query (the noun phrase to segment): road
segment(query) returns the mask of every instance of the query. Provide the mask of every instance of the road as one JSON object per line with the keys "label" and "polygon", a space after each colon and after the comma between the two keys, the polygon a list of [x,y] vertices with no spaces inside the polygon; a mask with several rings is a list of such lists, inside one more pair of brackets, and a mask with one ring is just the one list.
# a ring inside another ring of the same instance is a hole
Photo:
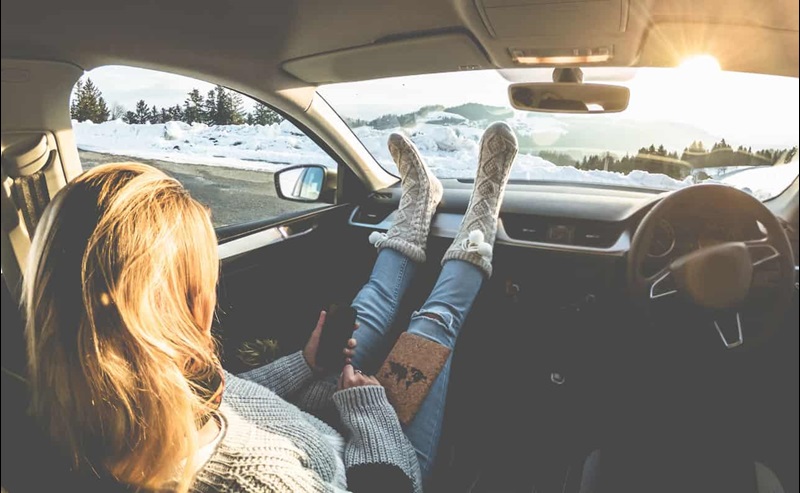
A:
{"label": "road", "polygon": [[217,227],[273,217],[290,212],[303,210],[319,206],[319,204],[306,204],[287,201],[277,197],[274,184],[273,173],[268,171],[256,171],[205,165],[182,163],[145,159],[80,150],[79,154],[84,169],[89,169],[101,164],[119,162],[139,162],[153,166],[178,179],[198,201],[211,208],[213,224]]}

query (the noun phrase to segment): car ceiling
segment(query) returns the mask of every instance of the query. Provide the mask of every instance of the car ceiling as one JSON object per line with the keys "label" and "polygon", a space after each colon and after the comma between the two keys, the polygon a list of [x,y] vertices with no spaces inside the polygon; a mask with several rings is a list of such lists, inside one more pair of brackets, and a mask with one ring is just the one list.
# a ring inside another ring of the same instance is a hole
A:
{"label": "car ceiling", "polygon": [[240,0],[141,0],[137,1],[81,0],[39,2],[16,0],[2,1],[2,57],[60,60],[88,69],[104,65],[119,64],[166,70],[221,83],[248,93],[284,92],[325,83],[467,69],[516,67],[509,49],[562,50],[611,47],[614,56],[607,65],[672,66],[688,55],[704,53],[715,55],[724,69],[798,77],[798,3],[794,0],[767,2],[759,0],[412,0],[395,1],[351,0],[341,2],[310,0],[286,1]]}

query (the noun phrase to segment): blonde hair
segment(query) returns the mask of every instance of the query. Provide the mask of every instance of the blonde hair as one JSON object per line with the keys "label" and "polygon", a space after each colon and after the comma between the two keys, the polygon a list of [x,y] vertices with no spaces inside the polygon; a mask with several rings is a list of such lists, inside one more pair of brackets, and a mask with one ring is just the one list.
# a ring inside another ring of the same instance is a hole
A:
{"label": "blonde hair", "polygon": [[148,489],[173,487],[186,492],[192,481],[192,458],[197,450],[197,418],[208,412],[208,404],[201,398],[195,377],[220,367],[210,331],[216,300],[216,286],[219,269],[215,235],[207,210],[189,196],[179,182],[150,166],[128,163],[95,167],[61,190],[47,208],[36,231],[25,279],[24,300],[27,317],[26,331],[33,412],[53,440],[63,447],[75,466],[102,467],[120,481]]}

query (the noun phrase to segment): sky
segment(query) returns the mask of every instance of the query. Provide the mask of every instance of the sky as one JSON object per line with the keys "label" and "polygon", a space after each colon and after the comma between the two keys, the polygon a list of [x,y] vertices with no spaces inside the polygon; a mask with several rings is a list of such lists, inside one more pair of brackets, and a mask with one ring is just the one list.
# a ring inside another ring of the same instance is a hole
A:
{"label": "sky", "polygon": [[[800,95],[798,79],[794,78],[723,72],[711,57],[700,57],[673,69],[584,69],[585,82],[606,82],[627,85],[631,90],[630,106],[623,113],[597,116],[599,122],[612,122],[616,118],[670,121],[692,124],[713,134],[727,136],[732,141],[746,143],[755,147],[792,146],[798,143],[800,131]],[[551,81],[551,69],[516,69],[502,73],[497,71],[477,71],[402,77],[324,86],[319,89],[320,94],[342,115],[355,118],[371,119],[385,114],[410,112],[427,105],[453,106],[469,102],[508,107],[507,90],[509,80]],[[181,104],[191,89],[197,88],[205,95],[214,85],[186,77],[131,67],[110,66],[96,69],[86,74],[99,87],[109,105],[118,103],[131,110],[140,98],[159,107]],[[245,103],[248,110],[252,103]]]}

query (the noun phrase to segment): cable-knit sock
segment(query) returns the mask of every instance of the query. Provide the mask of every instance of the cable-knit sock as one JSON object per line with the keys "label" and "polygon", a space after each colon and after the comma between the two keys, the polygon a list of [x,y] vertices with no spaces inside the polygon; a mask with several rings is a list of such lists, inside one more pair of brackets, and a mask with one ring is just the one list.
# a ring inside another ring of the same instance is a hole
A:
{"label": "cable-knit sock", "polygon": [[402,196],[394,221],[387,233],[383,234],[375,232],[370,235],[370,240],[378,249],[391,248],[405,255],[413,261],[421,263],[426,259],[425,250],[432,217],[441,198],[443,191],[441,183],[430,171],[424,163],[412,142],[399,134],[392,134],[389,138],[388,147],[401,175]]}
{"label": "cable-knit sock", "polygon": [[489,126],[484,133],[481,140],[478,168],[470,201],[466,212],[454,241],[443,257],[442,263],[451,259],[458,259],[472,263],[484,271],[487,278],[492,274],[492,251],[496,236],[498,216],[510,170],[518,149],[517,140],[511,128],[506,123],[498,122]]}

